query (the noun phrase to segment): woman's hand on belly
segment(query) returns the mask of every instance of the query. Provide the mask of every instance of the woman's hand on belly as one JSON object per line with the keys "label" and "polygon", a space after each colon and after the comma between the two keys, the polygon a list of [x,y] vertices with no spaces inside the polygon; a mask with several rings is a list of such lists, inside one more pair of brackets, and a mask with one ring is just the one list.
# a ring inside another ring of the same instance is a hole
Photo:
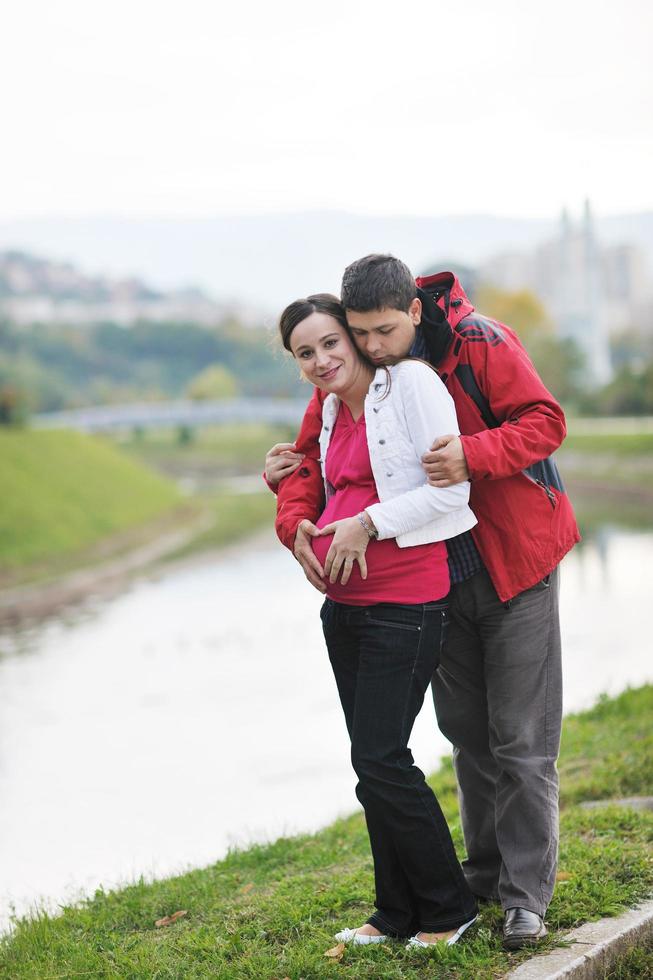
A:
{"label": "woman's hand on belly", "polygon": [[326,586],[323,581],[324,572],[312,549],[311,538],[319,536],[321,531],[308,519],[304,519],[299,523],[296,533],[293,552],[296,559],[300,564],[308,580],[321,593],[326,593]]}
{"label": "woman's hand on belly", "polygon": [[342,570],[341,585],[347,585],[355,562],[358,562],[362,579],[367,579],[367,567],[365,554],[370,538],[367,532],[360,522],[357,517],[350,517],[330,523],[320,530],[320,536],[333,535],[333,539],[326,557],[324,565],[324,573],[332,584],[336,583]]}

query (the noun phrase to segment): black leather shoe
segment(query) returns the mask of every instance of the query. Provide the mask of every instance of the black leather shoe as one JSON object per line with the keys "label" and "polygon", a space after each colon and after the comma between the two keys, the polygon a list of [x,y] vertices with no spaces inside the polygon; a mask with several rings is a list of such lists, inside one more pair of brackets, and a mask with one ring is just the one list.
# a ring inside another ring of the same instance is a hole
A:
{"label": "black leather shoe", "polygon": [[515,950],[525,947],[535,946],[548,934],[542,918],[537,914],[523,908],[516,907],[506,910],[503,929],[503,947],[509,950]]}

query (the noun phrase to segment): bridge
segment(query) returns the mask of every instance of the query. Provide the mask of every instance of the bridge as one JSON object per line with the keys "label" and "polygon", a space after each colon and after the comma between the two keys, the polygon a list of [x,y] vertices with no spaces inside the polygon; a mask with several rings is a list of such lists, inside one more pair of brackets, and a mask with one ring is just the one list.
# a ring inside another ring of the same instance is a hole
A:
{"label": "bridge", "polygon": [[32,426],[40,428],[66,428],[89,432],[104,432],[182,426],[191,427],[238,423],[260,423],[298,425],[302,418],[310,396],[308,390],[306,399],[241,398],[228,400],[198,402],[189,400],[98,406],[39,414],[31,418]]}

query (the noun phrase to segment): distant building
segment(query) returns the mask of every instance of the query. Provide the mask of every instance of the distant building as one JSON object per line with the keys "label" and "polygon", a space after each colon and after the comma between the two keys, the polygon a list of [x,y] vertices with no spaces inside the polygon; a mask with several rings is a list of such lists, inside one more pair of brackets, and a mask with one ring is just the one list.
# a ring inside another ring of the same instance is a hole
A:
{"label": "distant building", "polygon": [[581,222],[573,223],[565,209],[561,216],[558,235],[532,252],[504,254],[484,263],[480,269],[481,278],[509,290],[528,288],[534,291],[546,305],[561,336],[573,339],[584,353],[591,381],[596,384],[606,383],[612,376],[609,337],[629,326],[641,328],[641,311],[647,308],[653,295],[653,287],[644,252],[636,246],[626,244],[608,247],[601,246],[597,238],[590,204],[586,201]]}
{"label": "distant building", "polygon": [[602,275],[600,250],[597,241],[589,202],[585,203],[583,221],[577,226],[572,225],[567,212],[562,213],[559,238],[538,248],[535,258],[536,269],[540,269],[540,287],[561,336],[574,340],[585,356],[586,367],[592,382],[602,384],[610,380],[612,373],[609,342],[609,325],[606,307],[605,283]]}

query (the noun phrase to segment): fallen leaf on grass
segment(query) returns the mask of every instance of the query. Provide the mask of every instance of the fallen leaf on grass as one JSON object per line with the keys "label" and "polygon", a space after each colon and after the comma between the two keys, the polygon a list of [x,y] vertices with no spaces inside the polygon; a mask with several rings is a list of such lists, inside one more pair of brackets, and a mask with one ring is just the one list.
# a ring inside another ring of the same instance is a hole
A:
{"label": "fallen leaf on grass", "polygon": [[243,894],[247,894],[254,888],[254,884],[252,883],[248,883],[240,889],[240,893]]}
{"label": "fallen leaf on grass", "polygon": [[332,958],[337,961],[341,960],[344,954],[345,948],[345,943],[339,943],[339,944],[325,952],[324,955],[326,957]]}
{"label": "fallen leaf on grass", "polygon": [[569,872],[561,871],[556,874],[556,881],[560,882],[564,882],[568,881],[572,879],[572,875]]}
{"label": "fallen leaf on grass", "polygon": [[160,919],[155,922],[155,927],[159,928],[167,926],[172,924],[182,917],[186,916],[189,912],[186,910],[179,910],[169,916],[164,917]]}

